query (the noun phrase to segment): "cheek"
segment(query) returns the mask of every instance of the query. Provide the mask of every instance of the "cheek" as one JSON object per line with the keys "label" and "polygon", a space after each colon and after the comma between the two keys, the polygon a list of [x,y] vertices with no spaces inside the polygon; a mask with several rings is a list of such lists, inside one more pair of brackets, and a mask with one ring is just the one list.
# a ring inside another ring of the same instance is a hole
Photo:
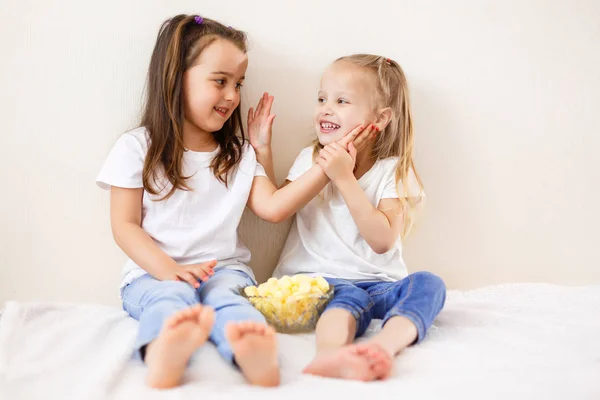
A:
{"label": "cheek", "polygon": [[363,120],[360,114],[354,110],[347,109],[341,113],[340,117],[341,123],[343,126],[343,130],[347,133],[356,126],[360,124]]}
{"label": "cheek", "polygon": [[192,88],[185,88],[189,89],[184,92],[185,105],[187,109],[195,114],[200,114],[208,112],[213,108],[216,102],[215,100],[216,96],[215,95],[216,90],[206,86],[197,85]]}
{"label": "cheek", "polygon": [[240,103],[241,99],[241,93],[238,91],[235,96],[233,100],[232,108],[234,109],[238,107]]}

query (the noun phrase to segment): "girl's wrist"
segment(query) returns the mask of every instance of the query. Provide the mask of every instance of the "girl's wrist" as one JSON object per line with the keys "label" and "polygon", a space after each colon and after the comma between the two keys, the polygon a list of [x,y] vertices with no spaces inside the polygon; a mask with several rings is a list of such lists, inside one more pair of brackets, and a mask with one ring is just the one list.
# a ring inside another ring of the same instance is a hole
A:
{"label": "girl's wrist", "polygon": [[258,156],[266,156],[271,155],[272,151],[270,143],[269,145],[265,145],[258,147],[255,148],[255,152],[257,155]]}
{"label": "girl's wrist", "polygon": [[347,186],[348,184],[352,184],[352,183],[357,180],[352,170],[349,171],[345,173],[341,174],[340,174],[333,179],[332,180],[333,183],[341,190],[342,190],[342,186]]}

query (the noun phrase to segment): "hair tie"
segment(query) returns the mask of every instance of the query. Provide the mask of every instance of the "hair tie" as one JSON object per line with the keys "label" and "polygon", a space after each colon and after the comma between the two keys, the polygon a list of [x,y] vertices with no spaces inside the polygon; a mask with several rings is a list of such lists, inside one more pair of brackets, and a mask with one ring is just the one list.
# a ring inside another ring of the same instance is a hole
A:
{"label": "hair tie", "polygon": [[204,21],[204,20],[201,16],[197,15],[194,18],[195,23],[199,25],[201,25]]}
{"label": "hair tie", "polygon": [[386,58],[385,62],[389,65],[391,65],[391,59],[390,58]]}

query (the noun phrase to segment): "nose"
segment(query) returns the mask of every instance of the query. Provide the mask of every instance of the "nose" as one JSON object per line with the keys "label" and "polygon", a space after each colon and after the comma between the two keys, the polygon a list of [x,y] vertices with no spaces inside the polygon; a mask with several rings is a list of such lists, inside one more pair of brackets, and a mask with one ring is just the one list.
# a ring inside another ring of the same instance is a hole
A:
{"label": "nose", "polygon": [[332,115],[332,110],[328,103],[322,103],[320,106],[320,114],[325,116],[329,116]]}
{"label": "nose", "polygon": [[236,97],[238,96],[238,92],[235,88],[229,87],[225,90],[225,100],[230,103],[235,101]]}

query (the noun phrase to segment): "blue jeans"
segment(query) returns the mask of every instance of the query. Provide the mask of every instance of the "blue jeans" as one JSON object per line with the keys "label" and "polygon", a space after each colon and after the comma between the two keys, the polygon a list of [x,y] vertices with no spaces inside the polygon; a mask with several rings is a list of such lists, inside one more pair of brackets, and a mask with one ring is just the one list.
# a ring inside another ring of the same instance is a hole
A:
{"label": "blue jeans", "polygon": [[402,316],[408,318],[417,327],[418,335],[416,342],[423,340],[434,319],[443,307],[446,295],[445,283],[438,277],[428,272],[417,272],[397,282],[365,281],[350,281],[332,278],[326,278],[329,283],[335,286],[335,295],[324,311],[339,308],[349,311],[355,319],[357,324],[356,338],[363,335],[368,327],[372,319],[383,319],[383,325],[391,318],[395,316]]}
{"label": "blue jeans", "polygon": [[222,357],[230,363],[234,363],[232,350],[225,336],[225,326],[228,321],[253,321],[266,323],[263,315],[250,304],[238,291],[240,287],[256,284],[252,278],[242,271],[227,269],[220,269],[206,282],[201,282],[200,287],[196,289],[192,288],[188,283],[176,281],[163,281],[157,280],[148,274],[141,276],[125,287],[122,294],[123,302],[123,308],[130,316],[139,321],[139,329],[135,347],[135,358],[141,358],[140,350],[156,338],[160,332],[165,320],[178,311],[200,303],[210,306],[215,309],[216,319],[209,340],[214,343]]}

